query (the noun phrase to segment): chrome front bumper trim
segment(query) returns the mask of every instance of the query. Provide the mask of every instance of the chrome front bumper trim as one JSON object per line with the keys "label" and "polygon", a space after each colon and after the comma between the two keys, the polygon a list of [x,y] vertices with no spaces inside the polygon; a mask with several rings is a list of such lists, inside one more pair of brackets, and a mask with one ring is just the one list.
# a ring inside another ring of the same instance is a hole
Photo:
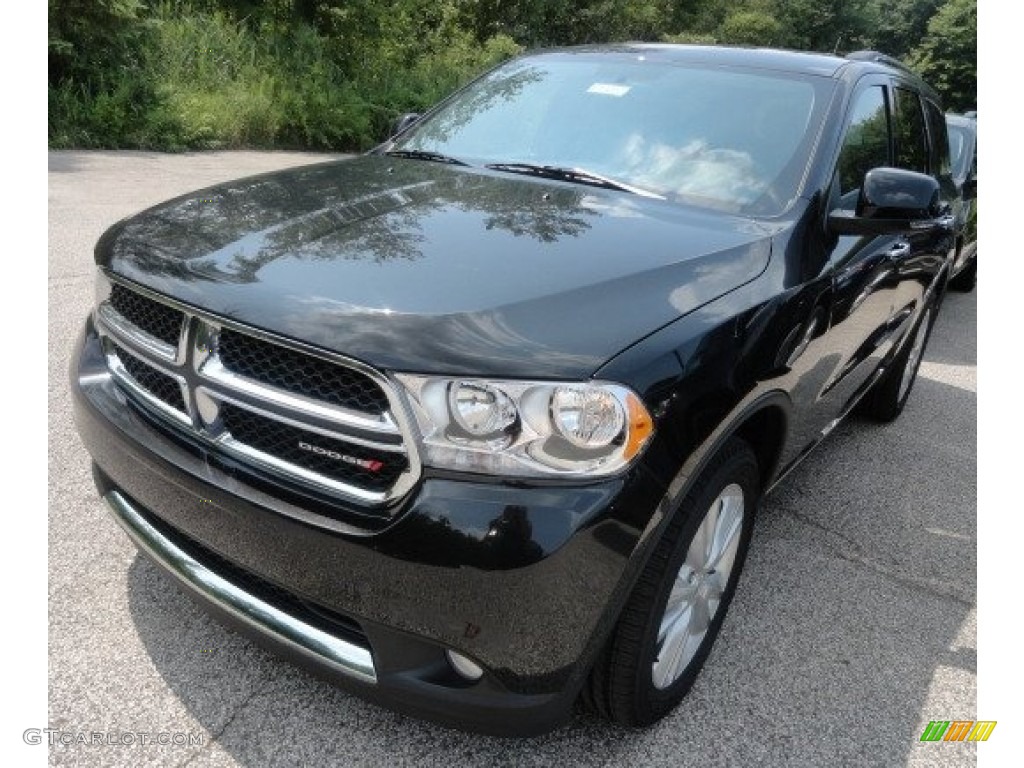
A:
{"label": "chrome front bumper trim", "polygon": [[242,589],[201,564],[146,521],[129,501],[115,489],[103,496],[117,521],[137,546],[173,575],[189,589],[249,626],[342,673],[366,683],[376,684],[377,680],[373,658],[370,650],[331,635],[290,615]]}

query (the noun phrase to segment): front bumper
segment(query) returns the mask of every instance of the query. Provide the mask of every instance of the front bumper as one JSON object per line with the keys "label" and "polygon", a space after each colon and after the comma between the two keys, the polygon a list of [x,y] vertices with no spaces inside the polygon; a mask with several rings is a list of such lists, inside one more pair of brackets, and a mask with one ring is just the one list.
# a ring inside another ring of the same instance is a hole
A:
{"label": "front bumper", "polygon": [[[95,334],[88,323],[73,357],[71,376],[77,426],[96,466],[97,487],[136,544],[206,606],[244,632],[347,688],[392,708],[467,729],[506,735],[545,732],[565,720],[593,659],[615,622],[647,550],[644,534],[665,492],[641,465],[625,476],[582,487],[542,486],[425,475],[382,531],[361,534],[322,527],[304,510],[259,488],[214,455],[181,443],[131,403],[108,376]],[[466,655],[486,670],[482,679],[474,683],[458,676],[445,659],[446,648]]]}

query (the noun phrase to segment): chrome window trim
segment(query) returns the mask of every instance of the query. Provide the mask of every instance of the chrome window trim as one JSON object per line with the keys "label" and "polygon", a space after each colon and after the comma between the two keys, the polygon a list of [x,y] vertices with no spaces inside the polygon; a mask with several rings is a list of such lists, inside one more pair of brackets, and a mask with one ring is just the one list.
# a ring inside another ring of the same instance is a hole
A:
{"label": "chrome window trim", "polygon": [[[139,401],[204,441],[229,453],[305,485],[371,507],[385,506],[405,496],[417,483],[423,471],[411,418],[393,382],[384,374],[360,362],[202,311],[154,292],[102,269],[100,277],[185,314],[180,339],[176,349],[140,330],[109,305],[109,294],[97,305],[97,329],[103,342],[108,366],[116,381]],[[219,422],[219,402],[225,402],[295,427],[375,450],[405,454],[409,465],[389,490],[374,491],[325,476],[267,454],[232,437]],[[373,381],[387,397],[388,409],[380,417],[320,402],[233,373],[225,368],[215,353],[214,337],[221,328],[229,328],[242,334],[351,369]],[[115,352],[118,346],[179,382],[188,413],[184,414],[147,392],[128,373]]]}

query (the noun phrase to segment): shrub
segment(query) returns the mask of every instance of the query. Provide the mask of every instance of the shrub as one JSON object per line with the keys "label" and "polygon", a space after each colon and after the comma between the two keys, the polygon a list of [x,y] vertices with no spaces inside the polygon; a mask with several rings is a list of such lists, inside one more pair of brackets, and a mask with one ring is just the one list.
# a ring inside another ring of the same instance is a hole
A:
{"label": "shrub", "polygon": [[[51,79],[49,91],[49,134],[51,146],[158,148],[306,147],[316,149],[355,150],[368,148],[383,139],[394,119],[403,112],[424,110],[477,73],[519,52],[519,45],[503,34],[480,42],[454,23],[454,15],[443,7],[429,35],[406,34],[420,22],[414,17],[399,19],[389,38],[363,41],[359,48],[342,50],[339,39],[322,33],[310,22],[281,23],[278,9],[260,20],[168,1],[153,8],[144,26],[146,45],[134,48],[134,56],[100,66],[90,76]],[[122,5],[139,10],[134,0],[96,0],[102,5]],[[50,49],[67,50],[55,37]]]}

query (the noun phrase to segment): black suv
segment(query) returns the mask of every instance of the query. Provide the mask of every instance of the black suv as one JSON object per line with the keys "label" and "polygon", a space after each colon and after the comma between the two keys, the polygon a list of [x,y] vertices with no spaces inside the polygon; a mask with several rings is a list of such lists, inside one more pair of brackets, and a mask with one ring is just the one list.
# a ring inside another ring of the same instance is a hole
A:
{"label": "black suv", "polygon": [[778,51],[638,44],[558,50],[520,57],[478,78],[366,156],[243,179],[172,200],[114,225],[96,244],[97,298],[72,362],[77,424],[92,457],[98,489],[135,543],[213,611],[356,692],[398,709],[480,731],[521,734],[543,731],[563,721],[577,699],[622,724],[648,724],[670,711],[692,685],[719,631],[746,556],[757,501],[854,408],[882,420],[894,419],[906,402],[945,287],[954,241],[947,127],[936,94],[899,65],[871,52],[845,58]]}

